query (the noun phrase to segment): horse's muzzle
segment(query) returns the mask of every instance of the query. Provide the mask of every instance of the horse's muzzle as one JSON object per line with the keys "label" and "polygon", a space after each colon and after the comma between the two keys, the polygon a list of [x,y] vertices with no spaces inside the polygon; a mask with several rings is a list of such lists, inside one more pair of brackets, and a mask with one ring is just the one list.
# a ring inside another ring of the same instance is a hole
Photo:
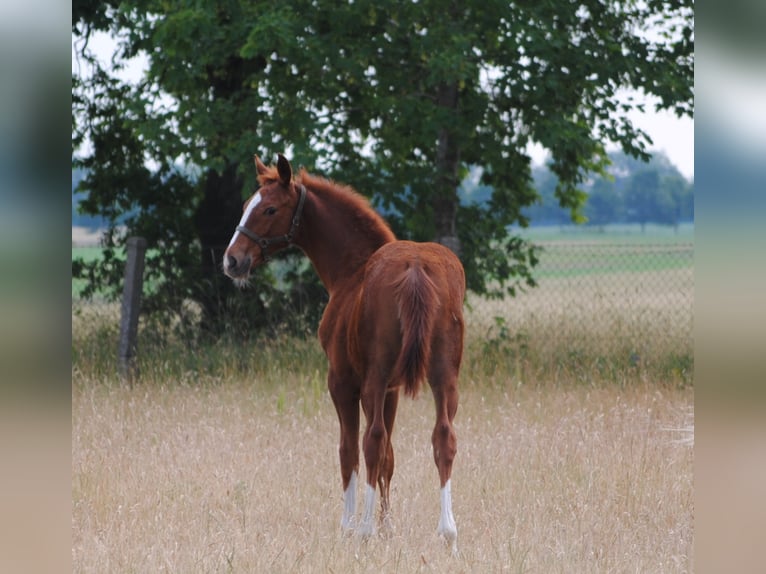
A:
{"label": "horse's muzzle", "polygon": [[245,256],[240,260],[230,255],[225,255],[223,265],[224,274],[233,279],[240,279],[248,276],[251,268],[251,260],[249,256]]}

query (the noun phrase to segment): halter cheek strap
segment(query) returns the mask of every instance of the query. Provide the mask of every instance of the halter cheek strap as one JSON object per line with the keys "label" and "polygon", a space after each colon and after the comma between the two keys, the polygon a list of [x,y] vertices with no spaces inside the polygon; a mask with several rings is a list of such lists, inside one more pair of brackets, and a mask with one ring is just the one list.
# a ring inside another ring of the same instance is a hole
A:
{"label": "halter cheek strap", "polygon": [[237,226],[236,230],[249,238],[257,244],[261,249],[264,262],[268,262],[271,258],[266,250],[270,246],[277,243],[284,242],[288,246],[292,243],[299,226],[307,192],[305,187],[302,183],[300,186],[300,195],[298,203],[292,218],[291,226],[287,234],[273,237],[262,237],[254,233],[242,225]]}

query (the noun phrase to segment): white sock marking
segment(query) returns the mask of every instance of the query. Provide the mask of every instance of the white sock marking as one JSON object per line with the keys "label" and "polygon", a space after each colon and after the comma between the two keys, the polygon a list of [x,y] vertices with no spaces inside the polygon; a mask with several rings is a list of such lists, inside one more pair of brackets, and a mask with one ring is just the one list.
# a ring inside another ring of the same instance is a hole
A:
{"label": "white sock marking", "polygon": [[[252,212],[255,208],[260,202],[262,198],[260,192],[257,192],[248,205],[239,223],[239,226],[245,226],[248,219]],[[239,231],[235,231],[229,243],[229,248],[235,242],[240,233]]]}
{"label": "white sock marking", "polygon": [[353,529],[353,526],[356,509],[357,472],[353,470],[348,485],[344,493],[344,507],[341,522],[341,528],[345,531],[349,531]]}
{"label": "white sock marking", "polygon": [[364,510],[362,520],[358,531],[360,535],[364,537],[368,536],[372,536],[375,532],[374,518],[375,510],[376,492],[374,487],[368,484],[366,486]]}
{"label": "white sock marking", "polygon": [[437,532],[445,537],[447,542],[452,544],[453,552],[456,551],[456,547],[457,529],[452,509],[451,488],[450,479],[440,491],[441,513]]}

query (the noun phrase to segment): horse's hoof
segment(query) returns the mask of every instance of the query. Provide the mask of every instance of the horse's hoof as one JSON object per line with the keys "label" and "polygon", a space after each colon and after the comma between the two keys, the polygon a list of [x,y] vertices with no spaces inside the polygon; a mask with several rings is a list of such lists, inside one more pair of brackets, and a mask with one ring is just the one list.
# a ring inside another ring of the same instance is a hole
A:
{"label": "horse's hoof", "polygon": [[449,546],[451,550],[453,556],[458,556],[457,539],[457,530],[452,530],[440,528],[437,532],[440,538],[444,541],[445,545]]}
{"label": "horse's hoof", "polygon": [[380,536],[384,538],[392,538],[395,533],[395,529],[393,523],[390,516],[386,515],[381,519],[380,532]]}
{"label": "horse's hoof", "polygon": [[363,523],[357,528],[356,533],[362,540],[368,540],[376,534],[376,530],[374,524],[365,524]]}

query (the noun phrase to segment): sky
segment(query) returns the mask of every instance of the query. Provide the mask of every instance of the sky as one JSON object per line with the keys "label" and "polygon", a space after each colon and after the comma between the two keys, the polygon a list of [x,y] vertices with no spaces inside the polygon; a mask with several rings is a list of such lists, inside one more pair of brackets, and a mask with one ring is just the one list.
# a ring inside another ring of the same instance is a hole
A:
{"label": "sky", "polygon": [[694,180],[694,120],[688,117],[678,118],[674,113],[667,111],[656,112],[653,110],[642,113],[635,111],[629,115],[636,126],[644,130],[653,140],[652,149],[664,152],[685,178]]}
{"label": "sky", "polygon": [[[679,118],[671,112],[665,111],[656,112],[652,103],[637,93],[632,93],[637,101],[646,103],[645,112],[633,111],[629,116],[634,125],[647,133],[653,141],[650,151],[664,152],[670,160],[688,180],[694,180],[694,120],[687,117]],[[115,41],[106,34],[98,33],[88,43],[107,62],[114,50]],[[146,59],[140,57],[135,59],[120,76],[125,79],[138,80],[146,66]],[[546,152],[540,145],[530,145],[528,152],[536,164],[543,164],[546,158]],[[73,71],[77,71],[77,63],[73,44],[72,55],[72,63]],[[617,147],[606,147],[611,151]]]}
{"label": "sky", "polygon": [[[633,111],[629,116],[633,124],[647,133],[653,141],[650,151],[663,151],[685,178],[689,180],[694,180],[694,120],[687,117],[679,118],[671,112],[665,111],[656,112],[652,104],[645,106],[645,112]],[[529,151],[535,163],[543,163],[545,157],[545,151],[539,146],[532,146]],[[639,95],[635,94],[636,101],[648,101]],[[609,151],[616,150],[615,146],[606,146]]]}

